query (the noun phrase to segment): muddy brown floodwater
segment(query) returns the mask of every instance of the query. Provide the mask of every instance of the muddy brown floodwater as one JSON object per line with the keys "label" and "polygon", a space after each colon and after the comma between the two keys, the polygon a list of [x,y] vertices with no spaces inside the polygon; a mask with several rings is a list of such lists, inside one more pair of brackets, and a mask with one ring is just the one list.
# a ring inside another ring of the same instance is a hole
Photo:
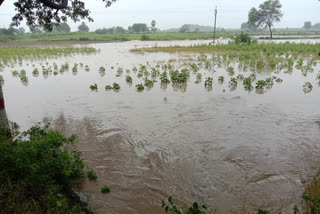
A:
{"label": "muddy brown floodwater", "polygon": [[[6,68],[2,73],[5,80],[4,91],[7,111],[9,119],[20,124],[22,129],[27,129],[35,123],[41,121],[51,122],[53,126],[68,135],[74,134],[78,135],[78,147],[82,152],[87,165],[95,170],[98,176],[97,182],[85,181],[81,190],[89,194],[91,208],[99,213],[132,214],[148,213],[152,214],[163,213],[160,201],[171,195],[179,205],[185,206],[195,201],[206,204],[221,213],[244,209],[267,208],[275,212],[291,212],[293,204],[299,206],[305,183],[310,182],[320,167],[320,87],[314,83],[313,91],[308,94],[303,94],[302,87],[306,81],[314,82],[315,76],[320,69],[318,64],[314,73],[304,77],[301,72],[295,70],[290,74],[275,74],[283,79],[283,83],[275,85],[264,94],[247,92],[240,87],[236,90],[229,90],[227,81],[222,85],[217,83],[217,75],[226,74],[225,67],[213,74],[208,71],[202,71],[203,77],[214,76],[213,90],[209,91],[202,84],[196,85],[193,78],[184,90],[174,88],[170,85],[164,90],[157,82],[152,89],[139,93],[135,89],[135,85],[144,81],[131,71],[133,82],[131,86],[125,83],[125,70],[148,62],[152,64],[176,60],[177,66],[183,66],[179,59],[190,55],[183,53],[170,54],[162,53],[147,53],[142,55],[129,52],[131,48],[159,45],[194,44],[207,41],[144,42],[133,41],[121,43],[90,44],[101,52],[92,56],[62,57],[48,62],[60,64],[68,61],[71,67],[75,63],[89,64],[90,72],[80,70],[76,75],[70,71],[61,75],[45,77],[33,77],[31,64],[35,63],[40,70],[39,62],[24,63],[15,70],[26,69],[29,79],[28,84],[24,85],[10,73],[13,68]],[[121,88],[120,92],[104,91],[104,85],[120,82]],[[105,185],[109,186],[112,193],[105,195],[100,193],[100,189]],[[102,77],[97,70],[101,66],[107,67],[106,75]],[[99,88],[97,92],[89,91],[89,85],[97,83]],[[114,76],[118,67],[123,67],[124,73],[119,77]],[[261,72],[258,77],[269,77],[271,73]]]}

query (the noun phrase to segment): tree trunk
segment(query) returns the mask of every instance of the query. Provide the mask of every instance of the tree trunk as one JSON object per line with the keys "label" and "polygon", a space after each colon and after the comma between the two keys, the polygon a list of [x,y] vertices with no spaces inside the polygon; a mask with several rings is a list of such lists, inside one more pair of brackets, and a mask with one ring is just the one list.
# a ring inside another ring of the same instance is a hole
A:
{"label": "tree trunk", "polygon": [[270,38],[270,39],[274,38],[272,36],[272,29],[270,25],[269,26]]}
{"label": "tree trunk", "polygon": [[0,0],[0,7],[4,1],[5,0]]}
{"label": "tree trunk", "polygon": [[3,93],[2,86],[0,83],[0,128],[9,128],[9,124],[6,113],[5,108],[4,98]]}

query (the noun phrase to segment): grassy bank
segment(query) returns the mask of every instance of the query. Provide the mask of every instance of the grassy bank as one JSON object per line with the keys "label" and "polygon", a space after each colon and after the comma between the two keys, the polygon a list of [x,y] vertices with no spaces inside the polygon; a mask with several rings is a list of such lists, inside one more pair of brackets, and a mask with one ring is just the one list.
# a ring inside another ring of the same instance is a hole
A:
{"label": "grassy bank", "polygon": [[[270,57],[275,55],[282,56],[288,56],[290,55],[295,57],[302,56],[311,56],[316,58],[320,58],[320,44],[290,43],[280,43],[279,44],[273,43],[254,43],[249,45],[245,44],[241,45],[233,43],[228,44],[206,45],[180,46],[160,47],[156,47],[136,49],[130,50],[133,52],[141,52],[139,53],[148,52],[166,52],[170,53],[181,52],[200,53],[219,54],[226,54],[230,57],[238,56],[242,55],[250,58],[255,56],[253,55],[259,55],[263,54]],[[248,54],[254,56],[245,56]]]}
{"label": "grassy bank", "polygon": [[[166,33],[144,34],[99,34],[92,32],[85,33],[81,32],[74,32],[72,33],[49,33],[33,34],[29,34],[9,36],[0,36],[0,42],[17,41],[27,42],[32,41],[74,41],[72,40],[81,41],[120,41],[141,40],[157,40],[162,41],[173,40],[185,40],[208,39],[212,39],[212,33]],[[230,37],[234,34],[227,32],[221,32],[217,33],[217,37]]]}

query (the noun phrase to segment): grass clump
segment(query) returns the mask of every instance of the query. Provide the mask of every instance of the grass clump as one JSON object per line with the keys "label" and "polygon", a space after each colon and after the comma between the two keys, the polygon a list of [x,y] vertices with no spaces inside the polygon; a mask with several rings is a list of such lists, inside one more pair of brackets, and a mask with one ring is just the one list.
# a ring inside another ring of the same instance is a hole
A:
{"label": "grass clump", "polygon": [[46,127],[43,128],[37,125],[24,132],[19,134],[15,139],[9,138],[5,135],[6,131],[1,130],[0,139],[0,163],[2,167],[0,169],[0,203],[1,211],[8,213],[31,213],[35,214],[50,213],[81,213],[85,209],[80,204],[80,200],[77,201],[71,196],[74,195],[73,188],[79,184],[80,180],[84,178],[84,163],[81,157],[81,153],[73,148],[76,137],[72,136],[68,138],[56,131],[50,130]]}

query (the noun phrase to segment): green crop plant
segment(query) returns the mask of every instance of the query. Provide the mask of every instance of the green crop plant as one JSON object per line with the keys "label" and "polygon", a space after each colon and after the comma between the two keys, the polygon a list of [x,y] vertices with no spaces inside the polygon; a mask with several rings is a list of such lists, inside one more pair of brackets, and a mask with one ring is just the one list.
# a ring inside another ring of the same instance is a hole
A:
{"label": "green crop plant", "polygon": [[59,73],[55,71],[55,72],[53,73],[56,77]]}
{"label": "green crop plant", "polygon": [[117,83],[113,83],[113,90],[117,90],[115,91],[120,90],[120,85]]}
{"label": "green crop plant", "polygon": [[196,80],[201,80],[202,78],[202,74],[200,73],[198,73],[196,77],[198,79]]}
{"label": "green crop plant", "polygon": [[139,71],[138,70],[137,67],[133,67],[132,71],[135,72]]}
{"label": "green crop plant", "polygon": [[258,90],[263,90],[266,85],[266,82],[263,80],[258,80],[256,83],[256,87],[254,87]]}
{"label": "green crop plant", "polygon": [[242,81],[244,79],[244,75],[240,74],[237,76],[237,79]]}
{"label": "green crop plant", "polygon": [[250,76],[250,77],[252,80],[253,81],[257,80],[256,79],[256,74],[255,73],[251,73]]}
{"label": "green crop plant", "polygon": [[79,64],[75,63],[72,69],[73,73],[77,73],[78,71],[78,65]]}
{"label": "green crop plant", "polygon": [[229,87],[234,88],[236,88],[238,83],[236,78],[231,78],[229,82]]}
{"label": "green crop plant", "polygon": [[120,67],[117,69],[117,72],[120,76],[123,72],[123,68]]}
{"label": "green crop plant", "polygon": [[129,74],[130,74],[131,70],[130,72],[130,69],[126,69],[126,73]]}
{"label": "green crop plant", "polygon": [[136,87],[138,91],[143,91],[144,89],[144,85],[142,84],[138,84],[134,87]]}
{"label": "green crop plant", "polygon": [[143,73],[138,73],[137,77],[139,78],[143,77]]}
{"label": "green crop plant", "polygon": [[305,94],[310,93],[312,91],[313,87],[313,86],[310,82],[306,82],[303,86],[303,90]]}
{"label": "green crop plant", "polygon": [[284,81],[280,78],[277,78],[276,81],[278,83],[280,83]]}
{"label": "green crop plant", "polygon": [[58,65],[55,63],[53,63],[53,67],[55,71],[58,71]]}
{"label": "green crop plant", "polygon": [[218,78],[218,82],[221,84],[225,83],[224,82],[224,76],[219,76]]}
{"label": "green crop plant", "polygon": [[88,65],[85,65],[85,71],[88,72],[90,71],[90,69]]}
{"label": "green crop plant", "polygon": [[227,68],[228,75],[229,74],[231,76],[233,76],[235,72],[235,71],[234,67],[230,66]]}
{"label": "green crop plant", "polygon": [[197,72],[201,69],[200,68],[197,64],[193,63],[194,64],[190,64],[190,68],[193,72]]}
{"label": "green crop plant", "polygon": [[169,84],[170,82],[169,78],[168,80],[168,75],[166,71],[164,71],[164,72],[160,74],[160,78],[161,84]]}
{"label": "green crop plant", "polygon": [[244,78],[243,83],[245,89],[250,91],[251,90],[253,89],[252,82],[253,82],[251,78],[252,77],[246,77],[248,78]]}
{"label": "green crop plant", "polygon": [[174,84],[178,84],[187,83],[187,81],[189,77],[189,70],[187,69],[182,69],[180,73],[178,70],[172,71],[171,71],[170,75],[172,83]]}
{"label": "green crop plant", "polygon": [[17,70],[13,70],[12,73],[12,74],[14,77],[19,76],[19,72]]}
{"label": "green crop plant", "polygon": [[144,82],[145,80],[144,86],[149,87],[153,87],[154,85],[155,80],[154,82],[154,80],[150,80],[146,78],[145,78]]}
{"label": "green crop plant", "polygon": [[106,71],[105,67],[101,66],[99,69],[100,72],[105,72]]}
{"label": "green crop plant", "polygon": [[132,77],[130,76],[126,76],[126,81],[128,84],[132,84]]}
{"label": "green crop plant", "polygon": [[98,89],[98,88],[97,84],[92,84],[94,85],[90,85],[90,89],[93,90],[97,91]]}
{"label": "green crop plant", "polygon": [[114,88],[110,85],[106,85],[105,88],[107,90],[112,90]]}
{"label": "green crop plant", "polygon": [[39,75],[39,71],[38,68],[35,68],[32,72],[33,76],[38,76]]}
{"label": "green crop plant", "polygon": [[272,88],[273,84],[274,84],[273,79],[274,78],[267,78],[265,81],[266,87],[268,88]]}
{"label": "green crop plant", "polygon": [[205,81],[205,87],[209,87],[208,88],[212,87],[213,83],[213,78],[209,77],[207,77]]}

